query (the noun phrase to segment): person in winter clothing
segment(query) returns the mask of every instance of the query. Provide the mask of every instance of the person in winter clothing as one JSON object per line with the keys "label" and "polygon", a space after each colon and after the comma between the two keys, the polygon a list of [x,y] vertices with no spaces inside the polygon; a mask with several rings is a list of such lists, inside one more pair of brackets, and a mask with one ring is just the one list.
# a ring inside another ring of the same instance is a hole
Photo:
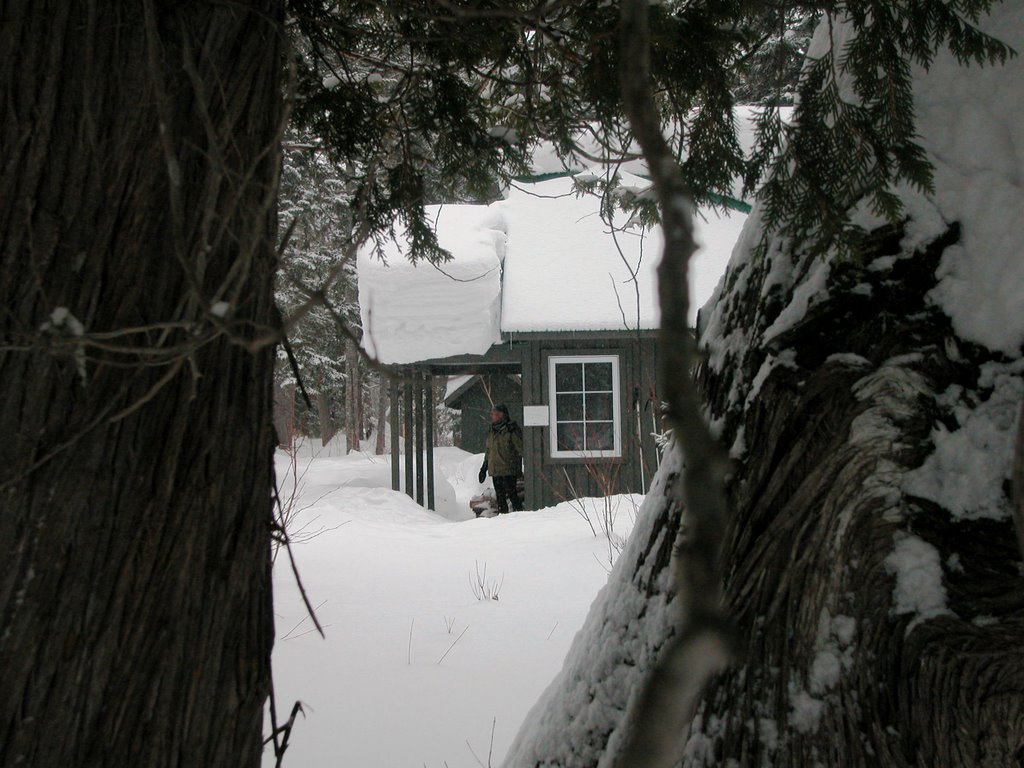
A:
{"label": "person in winter clothing", "polygon": [[510,420],[507,407],[500,403],[494,405],[490,413],[492,423],[487,435],[484,461],[479,473],[479,481],[483,483],[488,473],[492,476],[497,501],[498,513],[505,513],[509,504],[514,511],[522,511],[523,505],[516,487],[518,478],[522,476],[522,430],[515,421]]}

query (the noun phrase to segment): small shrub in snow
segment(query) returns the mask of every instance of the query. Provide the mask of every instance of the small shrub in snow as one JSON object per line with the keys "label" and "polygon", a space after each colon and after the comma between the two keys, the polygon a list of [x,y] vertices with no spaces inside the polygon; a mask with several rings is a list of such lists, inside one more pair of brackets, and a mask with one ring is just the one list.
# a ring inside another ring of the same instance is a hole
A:
{"label": "small shrub in snow", "polygon": [[470,574],[470,584],[473,594],[477,600],[482,601],[489,600],[498,601],[501,588],[503,584],[504,575],[501,579],[496,581],[487,579],[487,566],[485,561],[482,570],[479,562],[476,560],[475,565],[476,574],[475,579]]}
{"label": "small shrub in snow", "polygon": [[320,503],[330,492],[326,492],[311,502],[298,503],[303,491],[305,474],[309,469],[311,462],[300,468],[298,442],[291,438],[284,450],[288,457],[288,464],[283,476],[279,479],[275,478],[275,515],[273,539],[272,562],[275,561],[280,546],[308,541],[330,530],[334,530],[345,523],[329,527],[318,525],[319,515],[308,520],[302,513]]}
{"label": "small shrub in snow", "polygon": [[586,468],[588,473],[595,482],[602,494],[599,498],[579,498],[577,493],[567,472],[565,474],[570,490],[576,498],[566,499],[580,517],[587,523],[595,537],[602,536],[607,544],[607,570],[610,571],[625,545],[627,537],[615,530],[619,512],[624,501],[628,504],[628,512],[631,520],[630,529],[635,521],[639,506],[637,500],[631,495],[618,494],[615,491],[618,486],[618,474],[621,469],[621,464],[611,468],[604,465],[595,465],[587,464]]}

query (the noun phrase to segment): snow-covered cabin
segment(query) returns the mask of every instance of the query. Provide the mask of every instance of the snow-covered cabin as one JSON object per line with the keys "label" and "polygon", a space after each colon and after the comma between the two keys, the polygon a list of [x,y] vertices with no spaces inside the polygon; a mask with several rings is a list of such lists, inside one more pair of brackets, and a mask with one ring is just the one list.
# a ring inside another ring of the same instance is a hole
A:
{"label": "snow-covered cabin", "polygon": [[[430,411],[430,389],[424,383],[429,377],[463,375],[514,376],[521,380],[522,403],[507,403],[523,417],[526,508],[535,509],[575,496],[645,491],[659,460],[654,436],[660,429],[655,337],[659,322],[655,275],[662,244],[660,230],[631,227],[624,212],[610,223],[601,217],[599,197],[581,193],[574,177],[567,175],[513,184],[505,198],[489,205],[433,205],[427,210],[441,245],[453,255],[449,262],[436,266],[422,260],[411,264],[404,239],[388,243],[380,253],[366,247],[358,257],[359,295],[366,351],[395,371],[391,404],[401,402],[408,447],[403,472],[394,440],[393,483],[430,506],[431,455],[424,449],[432,443],[429,420],[418,429],[416,415]],[[708,210],[697,213],[697,237],[703,246],[691,265],[692,307],[699,307],[717,285],[746,216],[740,213],[723,214]],[[642,194],[651,184],[643,178],[622,174],[624,194]],[[399,408],[392,407],[392,434],[399,432]]]}

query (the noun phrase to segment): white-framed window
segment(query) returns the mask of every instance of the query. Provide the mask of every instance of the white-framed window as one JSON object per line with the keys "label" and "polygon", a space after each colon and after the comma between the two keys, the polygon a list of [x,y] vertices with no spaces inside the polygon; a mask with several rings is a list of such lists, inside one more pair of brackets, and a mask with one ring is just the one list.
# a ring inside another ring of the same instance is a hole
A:
{"label": "white-framed window", "polygon": [[586,356],[552,356],[548,358],[550,454],[556,458],[621,457],[621,433],[619,359],[617,355],[590,355]]}

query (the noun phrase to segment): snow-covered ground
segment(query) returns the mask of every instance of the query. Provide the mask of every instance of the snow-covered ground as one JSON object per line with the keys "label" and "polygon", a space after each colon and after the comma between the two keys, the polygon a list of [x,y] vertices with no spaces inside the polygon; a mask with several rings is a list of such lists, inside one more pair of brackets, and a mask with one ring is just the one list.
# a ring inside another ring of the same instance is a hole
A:
{"label": "snow-covered ground", "polygon": [[[423,510],[405,495],[391,491],[389,459],[365,454],[312,456],[307,447],[293,463],[283,451],[277,454],[278,481],[287,497],[298,469],[293,549],[305,589],[327,634],[322,640],[309,621],[283,548],[274,565],[276,638],[273,677],[280,719],[286,718],[294,701],[301,701],[306,714],[296,722],[284,764],[306,768],[349,766],[372,768],[470,768],[499,764],[527,712],[556,673],[598,590],[605,584],[614,550],[599,530],[606,500],[586,500],[597,536],[574,504],[475,520],[465,503],[482,489],[474,477],[481,458],[453,448],[437,449],[438,478],[451,496],[440,515]],[[628,535],[641,497],[612,497],[616,535]],[[269,748],[263,764],[275,763]]]}

